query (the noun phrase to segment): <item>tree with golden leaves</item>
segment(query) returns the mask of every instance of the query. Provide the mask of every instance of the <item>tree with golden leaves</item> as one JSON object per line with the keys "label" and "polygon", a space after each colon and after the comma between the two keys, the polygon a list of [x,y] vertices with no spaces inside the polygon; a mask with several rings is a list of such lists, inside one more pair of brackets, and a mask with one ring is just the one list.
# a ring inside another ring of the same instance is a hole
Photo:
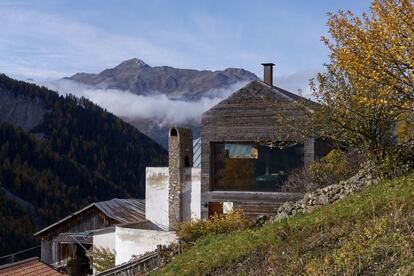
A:
{"label": "tree with golden leaves", "polygon": [[[407,138],[412,130],[406,123],[413,117],[414,99],[414,0],[374,0],[371,6],[370,14],[363,14],[360,18],[349,11],[340,11],[336,14],[329,14],[328,23],[330,38],[322,37],[323,42],[330,48],[330,62],[326,67],[326,72],[318,74],[316,81],[312,82],[314,96],[321,105],[315,111],[312,115],[312,119],[316,128],[320,135],[330,137],[355,147],[363,149],[371,158],[383,161],[390,158],[398,146],[411,143],[413,139]],[[398,135],[406,137],[398,140]],[[397,135],[396,130],[404,132]]]}

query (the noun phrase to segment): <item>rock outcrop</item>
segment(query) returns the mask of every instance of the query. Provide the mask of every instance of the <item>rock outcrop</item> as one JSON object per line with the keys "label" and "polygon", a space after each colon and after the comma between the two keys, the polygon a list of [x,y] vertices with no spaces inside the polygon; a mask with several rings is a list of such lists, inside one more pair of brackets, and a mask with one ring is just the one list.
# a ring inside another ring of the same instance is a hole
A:
{"label": "rock outcrop", "polygon": [[0,90],[0,122],[10,124],[21,128],[26,131],[30,130],[42,122],[43,118],[47,111],[40,99],[22,96],[15,96],[12,92],[4,90]]}

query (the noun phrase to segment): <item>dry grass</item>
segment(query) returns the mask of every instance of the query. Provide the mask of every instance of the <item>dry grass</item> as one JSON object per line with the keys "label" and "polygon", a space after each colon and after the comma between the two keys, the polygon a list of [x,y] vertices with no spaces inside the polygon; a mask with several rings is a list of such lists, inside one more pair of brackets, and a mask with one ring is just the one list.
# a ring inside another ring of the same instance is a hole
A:
{"label": "dry grass", "polygon": [[228,234],[209,235],[197,241],[193,247],[183,254],[177,257],[168,265],[156,273],[162,275],[198,275],[202,274],[227,275],[414,275],[414,173],[394,180],[386,181],[367,188],[361,192],[319,209],[312,213],[304,214],[268,225],[256,230],[250,229]]}
{"label": "dry grass", "polygon": [[209,219],[193,220],[181,223],[176,229],[176,233],[180,240],[186,243],[192,243],[201,238],[208,235],[215,234],[220,234],[229,233],[245,229],[250,226],[250,222],[244,215],[241,211],[236,211],[226,214],[215,214]]}

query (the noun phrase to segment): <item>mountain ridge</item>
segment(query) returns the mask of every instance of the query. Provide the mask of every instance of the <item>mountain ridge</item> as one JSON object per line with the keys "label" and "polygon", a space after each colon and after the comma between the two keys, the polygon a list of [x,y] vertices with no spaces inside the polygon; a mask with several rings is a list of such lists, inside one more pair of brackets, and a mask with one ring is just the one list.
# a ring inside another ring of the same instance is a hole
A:
{"label": "mountain ridge", "polygon": [[209,70],[182,69],[169,66],[151,66],[136,57],[122,62],[115,67],[106,69],[98,73],[77,73],[64,79],[70,80],[97,88],[126,90],[138,95],[150,95],[156,93],[162,93],[172,97],[182,97],[189,100],[198,99],[205,95],[208,91],[216,89],[224,89],[238,82],[246,82],[259,79],[256,75],[242,68],[227,68],[223,70],[217,70],[213,71]]}
{"label": "mountain ridge", "polygon": [[[140,59],[136,58],[132,58],[124,61],[112,68],[105,69],[98,73],[77,73],[69,77],[65,77],[64,80],[68,80],[85,86],[85,89],[98,90],[112,89],[124,91],[128,91],[139,96],[152,96],[162,94],[166,95],[170,100],[182,100],[190,103],[207,98],[211,99],[225,97],[232,89],[237,90],[237,87],[250,81],[259,79],[256,75],[246,70],[239,68],[227,68],[223,70],[205,70],[185,69],[175,68],[171,66],[151,66]],[[143,118],[137,117],[119,116],[124,120],[133,125],[138,129],[162,145],[167,149],[167,137],[168,129],[177,123],[160,124],[159,118]],[[194,133],[194,137],[197,138],[200,131],[200,125],[198,116],[178,123],[182,126],[191,128]]]}

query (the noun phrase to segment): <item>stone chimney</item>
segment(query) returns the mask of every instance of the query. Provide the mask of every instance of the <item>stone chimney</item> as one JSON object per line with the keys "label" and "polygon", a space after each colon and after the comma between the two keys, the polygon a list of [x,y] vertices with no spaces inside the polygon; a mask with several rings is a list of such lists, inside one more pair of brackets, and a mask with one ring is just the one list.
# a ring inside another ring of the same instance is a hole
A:
{"label": "stone chimney", "polygon": [[169,139],[168,143],[169,153],[169,176],[168,199],[169,210],[168,212],[169,228],[173,229],[177,224],[183,220],[182,207],[183,206],[182,199],[182,190],[184,179],[184,168],[193,166],[193,141],[191,129],[176,127],[172,127],[169,132]]}
{"label": "stone chimney", "polygon": [[270,63],[262,63],[262,64],[264,67],[264,74],[263,81],[267,84],[271,86],[273,86],[273,66],[276,64]]}

